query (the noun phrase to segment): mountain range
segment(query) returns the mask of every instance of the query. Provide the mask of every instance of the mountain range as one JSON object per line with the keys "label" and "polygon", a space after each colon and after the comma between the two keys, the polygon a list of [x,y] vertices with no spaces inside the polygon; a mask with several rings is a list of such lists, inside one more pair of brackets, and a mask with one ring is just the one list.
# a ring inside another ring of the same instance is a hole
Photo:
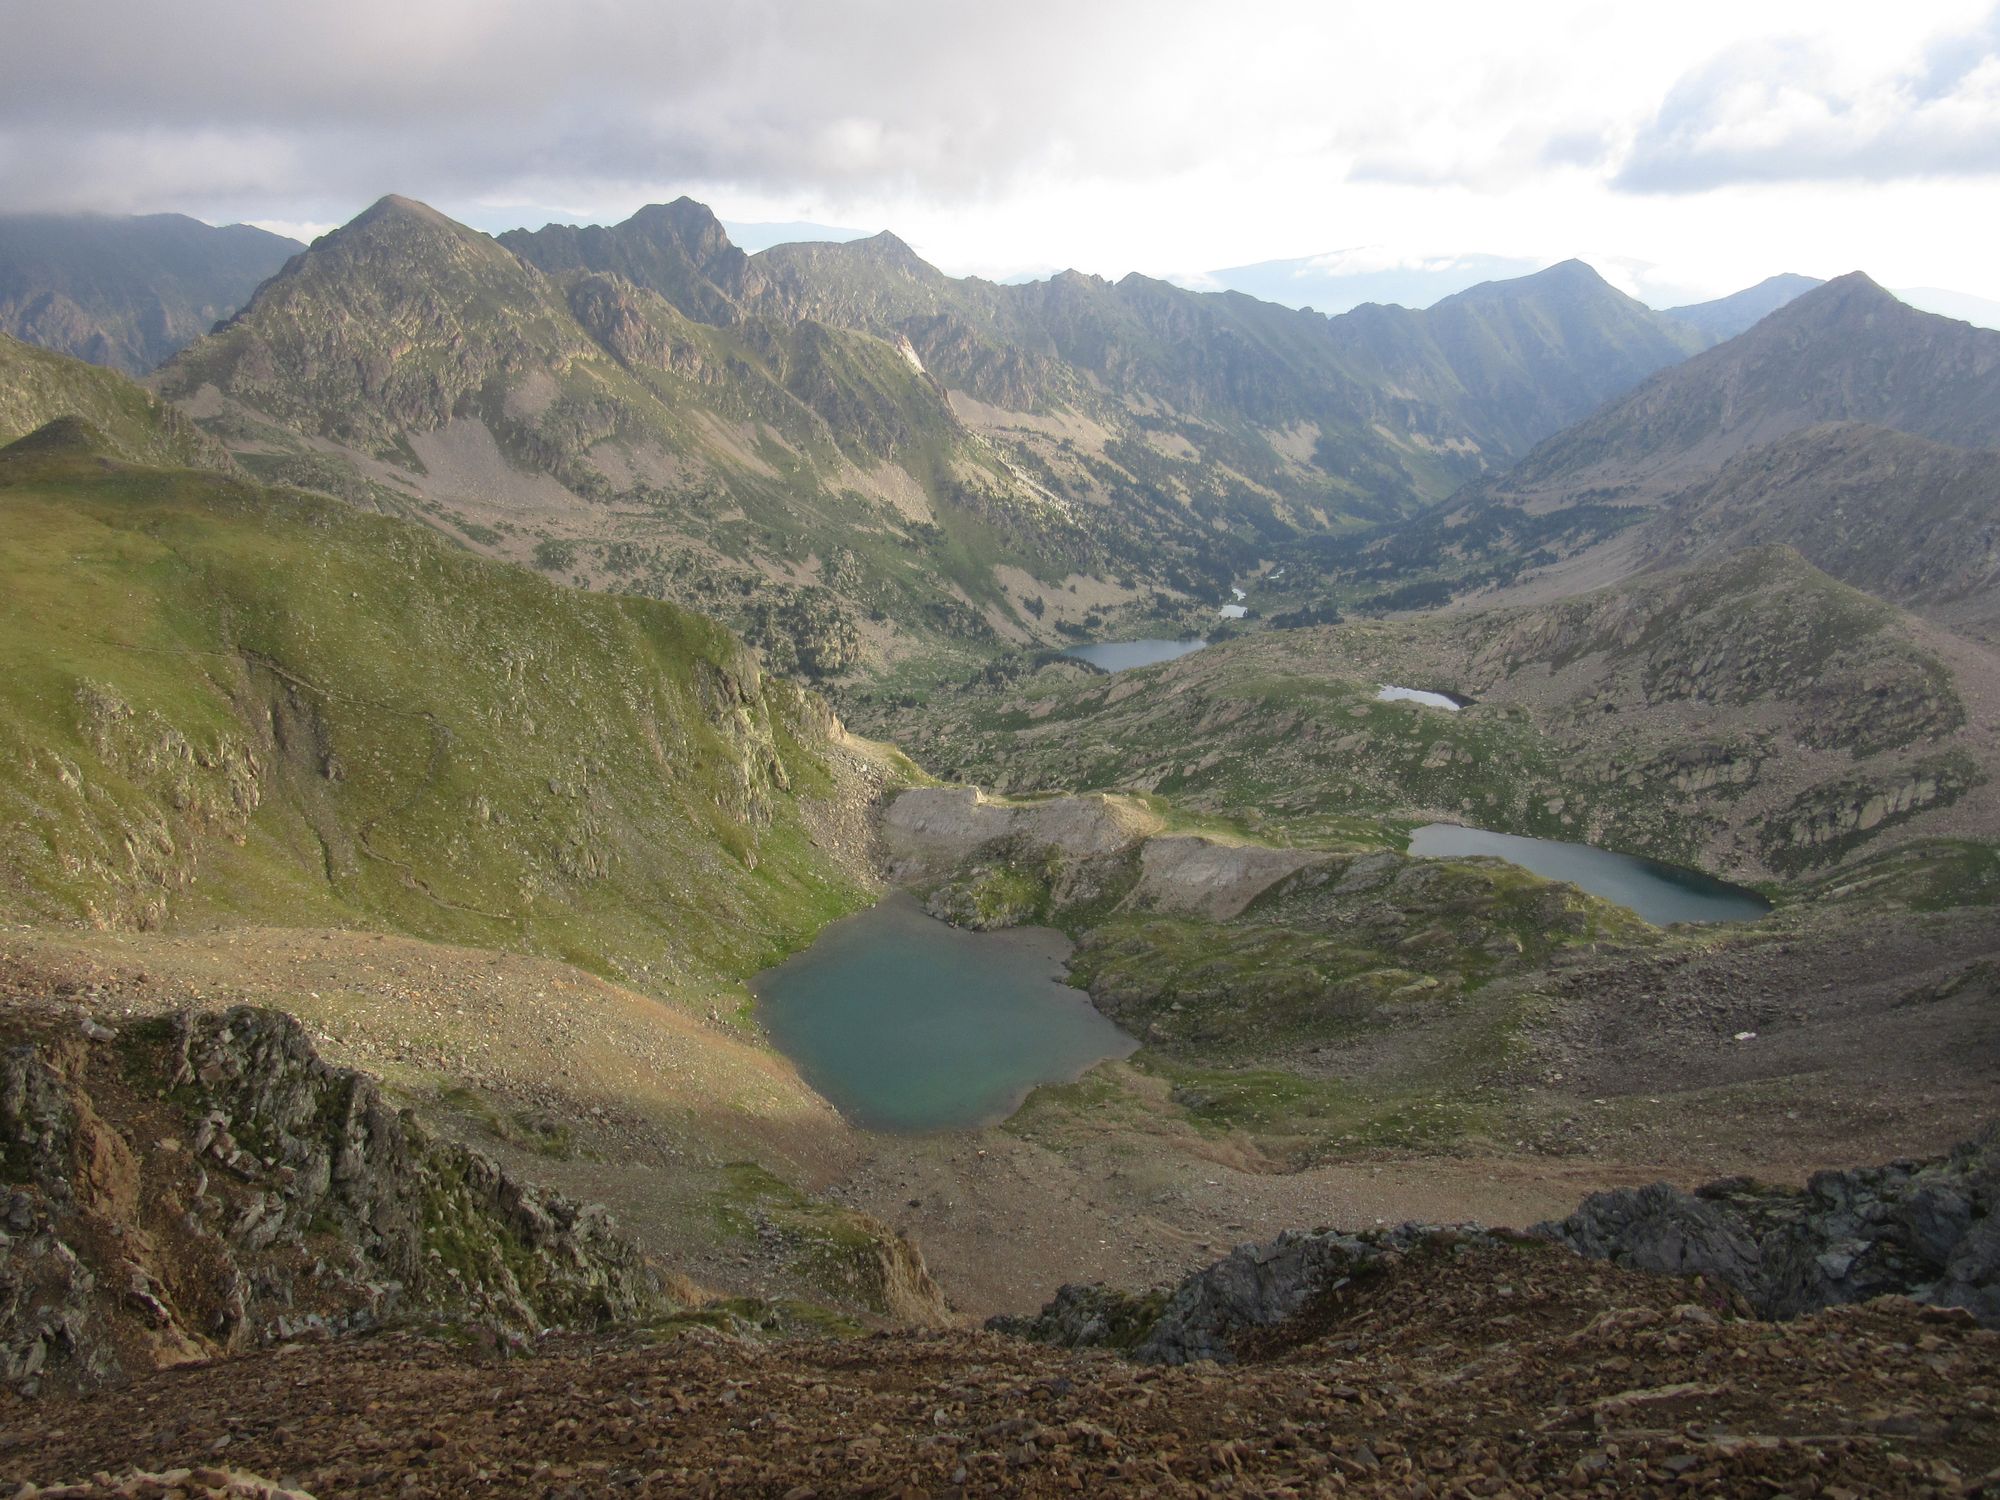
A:
{"label": "mountain range", "polygon": [[1347,548],[1331,566],[1342,577],[1393,580],[1390,602],[1435,602],[1455,592],[1516,588],[1537,599],[1594,587],[1644,568],[1754,543],[1783,542],[1838,576],[1903,603],[1952,603],[1954,617],[1974,621],[2000,612],[1984,580],[2000,499],[1980,486],[1989,453],[2000,444],[2000,333],[1913,309],[1857,271],[1798,295],[1733,339],[1659,373],[1537,447],[1509,471],[1474,484],[1428,515]]}
{"label": "mountain range", "polygon": [[441,525],[468,546],[590,585],[645,592],[713,611],[745,629],[782,664],[825,675],[983,643],[1057,642],[1118,617],[1179,629],[1200,620],[1233,578],[1289,539],[1408,516],[1710,341],[1704,333],[1640,306],[1577,262],[1467,292],[1423,313],[1372,307],[1333,321],[1232,294],[1200,294],[1134,275],[1115,284],[1072,272],[1018,287],[944,276],[891,235],[742,252],[700,203],[650,206],[619,225],[480,235],[413,201],[389,197],[292,260],[229,323],[175,355],[151,380],[264,478],[317,487]]}
{"label": "mountain range", "polygon": [[[1414,257],[1370,246],[1346,250],[1206,271],[1182,279],[1190,287],[1240,291],[1284,306],[1340,313],[1369,302],[1393,303],[1423,309],[1483,281],[1517,278],[1541,268],[1543,261],[1477,253]],[[1784,299],[1771,294],[1780,289],[1793,296],[1819,283],[1819,279],[1785,272],[1746,290],[1708,302],[1666,307],[1664,311],[1731,337],[1749,324],[1733,316],[1714,322],[1714,310],[1723,307],[1774,309]],[[2000,328],[2000,301],[1936,287],[1896,287],[1895,294],[1911,306],[1989,328]]]}
{"label": "mountain range", "polygon": [[[1777,276],[1724,299],[1655,313],[1575,261],[1458,290],[1422,310],[1371,302],[1329,319],[1230,292],[1198,293],[1135,274],[1114,283],[1072,271],[1015,286],[943,275],[891,234],[740,249],[705,206],[683,198],[614,224],[481,235],[412,200],[390,197],[280,266],[226,323],[172,355],[152,381],[252,473],[431,522],[468,547],[589,586],[647,593],[713,612],[748,632],[776,665],[825,677],[1123,628],[1161,633],[1196,627],[1235,579],[1298,547],[1367,548],[1365,570],[1397,596],[1421,597],[1440,568],[1475,587],[1595,546],[1742,451],[1819,422],[1859,422],[1962,446],[1991,441],[1982,333],[1910,309],[1865,279]],[[153,284],[203,252],[214,275],[297,246],[169,219],[125,221],[7,220],[87,245],[73,267],[157,261]],[[1664,519],[1617,566],[1684,553]],[[1775,510],[1744,534],[1783,541]],[[50,278],[19,254],[18,276]]]}
{"label": "mountain range", "polygon": [[[1996,1457],[1965,1396],[1992,1386],[2000,1291],[1992,1102],[2000,1075],[2000,335],[1912,309],[1859,273],[1657,313],[1576,262],[1334,319],[1138,277],[1001,284],[944,276],[890,234],[745,252],[699,203],[656,204],[624,223],[489,236],[395,196],[298,252],[145,382],[0,335],[0,1386],[38,1421],[0,1466],[37,1493],[281,1492],[218,1457],[324,1493],[749,1489],[1343,1488],[1962,1488]],[[890,914],[1045,985],[1059,970],[1122,1036],[981,1123],[910,1135],[850,1118],[751,982],[824,940],[911,973],[913,1005],[881,1022],[872,980],[819,1011],[885,1086],[970,1094],[973,1070],[902,1051],[963,1004],[996,1050],[1030,1026],[868,924]],[[1175,659],[1114,674],[1051,646],[1201,632]],[[1155,1381],[1132,1359],[1198,1362]]]}
{"label": "mountain range", "polygon": [[181,214],[161,214],[127,218],[97,215],[0,214],[0,332],[133,375],[143,374],[244,305],[255,288],[304,247],[297,242],[245,224],[217,228]]}

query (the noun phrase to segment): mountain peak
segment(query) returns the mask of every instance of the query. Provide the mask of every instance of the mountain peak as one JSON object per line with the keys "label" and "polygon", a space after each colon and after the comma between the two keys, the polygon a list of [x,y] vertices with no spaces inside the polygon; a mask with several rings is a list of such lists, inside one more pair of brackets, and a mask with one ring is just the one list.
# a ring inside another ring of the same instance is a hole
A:
{"label": "mountain peak", "polygon": [[1881,303],[1898,301],[1895,297],[1863,271],[1855,270],[1827,281],[1818,290],[1827,301],[1838,298]]}
{"label": "mountain peak", "polygon": [[445,215],[420,201],[396,194],[387,194],[349,222],[346,228],[364,227],[378,223],[404,221],[457,229],[462,227]]}
{"label": "mountain peak", "polygon": [[1455,303],[1463,305],[1551,292],[1571,297],[1608,295],[1622,300],[1624,296],[1593,267],[1581,259],[1570,258],[1524,276],[1485,281],[1440,300],[1433,308],[1443,308]]}
{"label": "mountain peak", "polygon": [[909,273],[926,277],[936,277],[942,274],[924,260],[904,241],[892,232],[885,230],[871,236],[851,243],[855,250],[878,264],[903,270]]}
{"label": "mountain peak", "polygon": [[1915,312],[1865,273],[1856,270],[1827,281],[1795,298],[1778,311],[1792,323],[1822,324],[1847,321],[1889,311]]}
{"label": "mountain peak", "polygon": [[314,242],[308,254],[324,260],[328,251],[367,255],[410,252],[449,241],[484,241],[486,237],[420,201],[393,194],[384,196],[355,217]]}
{"label": "mountain peak", "polygon": [[1599,291],[1617,293],[1617,289],[1586,261],[1571,257],[1519,279],[1519,284],[1595,293]]}
{"label": "mountain peak", "polygon": [[1817,279],[1790,272],[1770,276],[1752,286],[1716,299],[1668,308],[1665,315],[1701,330],[1717,342],[1733,338],[1804,294],[1825,284]]}
{"label": "mountain peak", "polygon": [[709,206],[683,194],[670,202],[644,205],[632,214],[621,227],[640,229],[666,228],[683,240],[716,238],[727,244],[727,233]]}

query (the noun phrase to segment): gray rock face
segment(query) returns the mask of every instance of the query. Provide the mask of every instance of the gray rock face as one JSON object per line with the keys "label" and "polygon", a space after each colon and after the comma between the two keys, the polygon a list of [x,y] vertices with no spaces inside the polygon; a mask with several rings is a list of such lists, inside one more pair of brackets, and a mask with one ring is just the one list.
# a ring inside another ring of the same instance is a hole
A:
{"label": "gray rock face", "polygon": [[1494,1243],[1477,1225],[1452,1228],[1411,1224],[1389,1231],[1350,1235],[1331,1230],[1285,1231],[1269,1243],[1242,1245],[1214,1264],[1190,1275],[1171,1291],[1135,1296],[1095,1286],[1067,1285],[1033,1318],[994,1318],[988,1328],[1066,1347],[1115,1347],[1144,1362],[1178,1365],[1202,1359],[1233,1362],[1237,1343],[1247,1334],[1285,1322],[1318,1299],[1421,1248],[1448,1254],[1459,1247]]}
{"label": "gray rock face", "polygon": [[510,1331],[629,1323],[662,1305],[657,1279],[603,1211],[517,1181],[485,1156],[430,1137],[415,1118],[390,1106],[370,1077],[322,1062],[300,1024],[283,1014],[240,1007],[221,1015],[195,1015],[33,1039],[0,1059],[0,1378],[17,1389],[98,1384],[122,1370],[203,1358],[284,1338],[361,1328],[404,1314],[478,1320]]}
{"label": "gray rock face", "polygon": [[1740,1292],[1761,1315],[1778,1319],[1894,1293],[1934,1305],[1965,1308],[1988,1327],[2000,1324],[2000,1123],[1941,1158],[1814,1175],[1803,1190],[1766,1187],[1743,1179],[1720,1180],[1691,1195],[1663,1184],[1592,1195],[1568,1219],[1537,1225],[1534,1232],[1567,1244],[1583,1255],[1641,1269],[1711,1276]]}
{"label": "gray rock face", "polygon": [[1025,846],[1048,847],[1071,859],[1103,858],[1129,852],[1162,827],[1162,820],[1129,801],[1098,794],[1058,798],[1046,802],[1018,805],[992,801],[978,788],[939,787],[907,790],[895,798],[884,815],[882,829],[893,878],[901,882],[918,882],[942,876],[989,844],[1015,838]]}

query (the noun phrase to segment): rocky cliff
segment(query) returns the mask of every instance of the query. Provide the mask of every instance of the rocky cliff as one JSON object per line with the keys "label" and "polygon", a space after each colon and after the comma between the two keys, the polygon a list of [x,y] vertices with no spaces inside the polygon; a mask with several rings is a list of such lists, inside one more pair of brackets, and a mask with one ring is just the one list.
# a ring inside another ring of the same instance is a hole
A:
{"label": "rocky cliff", "polygon": [[4,1148],[4,1238],[0,1238],[0,1377],[18,1390],[96,1385],[138,1370],[402,1319],[440,1318],[506,1332],[625,1324],[668,1306],[657,1279],[603,1211],[521,1183],[484,1156],[430,1136],[413,1117],[390,1106],[370,1077],[323,1063],[296,1020],[247,1007],[108,1027],[54,1004],[13,1013],[0,1074],[0,1148]]}

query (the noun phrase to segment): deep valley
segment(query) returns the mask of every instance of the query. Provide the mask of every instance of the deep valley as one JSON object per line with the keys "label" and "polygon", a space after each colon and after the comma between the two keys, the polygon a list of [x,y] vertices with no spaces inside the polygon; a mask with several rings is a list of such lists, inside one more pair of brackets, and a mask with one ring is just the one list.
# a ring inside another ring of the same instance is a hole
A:
{"label": "deep valley", "polygon": [[[30,1494],[1170,1493],[1971,1492],[2000,1473],[2000,919],[2000,333],[1917,311],[1858,274],[1658,313],[1573,260],[1413,310],[1369,304],[1335,317],[1139,277],[946,277],[892,235],[745,251],[688,198],[606,225],[485,234],[392,196],[253,279],[201,334],[180,309],[142,349],[131,304],[16,255],[0,356],[0,1471]],[[1698,903],[1658,908],[1485,853],[1411,851],[1427,824],[1587,846]]]}

